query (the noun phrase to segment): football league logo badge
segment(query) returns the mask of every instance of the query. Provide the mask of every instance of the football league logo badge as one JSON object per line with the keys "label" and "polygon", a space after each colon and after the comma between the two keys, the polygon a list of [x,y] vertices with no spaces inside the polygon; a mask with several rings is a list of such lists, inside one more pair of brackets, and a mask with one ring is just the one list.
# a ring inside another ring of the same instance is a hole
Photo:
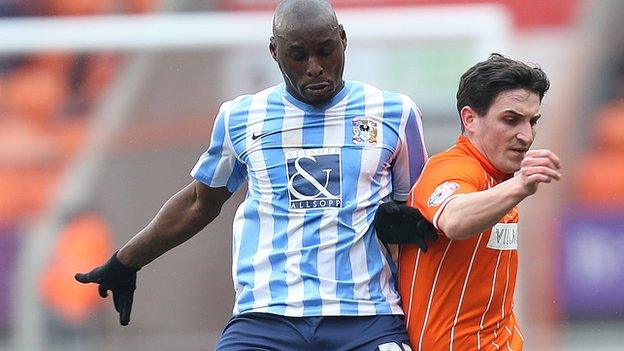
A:
{"label": "football league logo badge", "polygon": [[436,188],[431,195],[428,200],[428,206],[431,207],[440,205],[460,188],[459,184],[455,182],[447,181],[437,187]]}
{"label": "football league logo badge", "polygon": [[377,142],[377,135],[378,131],[377,126],[377,122],[371,120],[366,118],[356,118],[352,121],[353,129],[353,139],[352,139],[355,144],[370,144],[375,145]]}

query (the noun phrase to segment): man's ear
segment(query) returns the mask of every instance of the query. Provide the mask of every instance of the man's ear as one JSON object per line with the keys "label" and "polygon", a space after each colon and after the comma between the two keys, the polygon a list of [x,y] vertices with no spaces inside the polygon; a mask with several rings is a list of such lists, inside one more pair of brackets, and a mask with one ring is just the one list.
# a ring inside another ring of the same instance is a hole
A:
{"label": "man's ear", "polygon": [[273,36],[272,38],[271,36],[269,46],[269,50],[273,59],[276,61],[277,61],[277,45],[275,40]]}
{"label": "man's ear", "polygon": [[461,110],[460,112],[460,116],[463,127],[463,129],[470,132],[474,132],[476,127],[476,123],[478,118],[477,112],[475,110],[468,106],[464,106]]}
{"label": "man's ear", "polygon": [[347,36],[345,31],[342,25],[339,25],[340,34],[340,38],[343,44],[344,49],[348,48],[347,47]]}

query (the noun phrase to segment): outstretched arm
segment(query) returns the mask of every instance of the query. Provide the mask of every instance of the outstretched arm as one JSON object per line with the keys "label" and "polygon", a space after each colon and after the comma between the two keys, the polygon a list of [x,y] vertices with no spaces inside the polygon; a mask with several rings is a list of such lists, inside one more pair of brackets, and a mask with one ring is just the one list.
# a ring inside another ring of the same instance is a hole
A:
{"label": "outstretched arm", "polygon": [[561,165],[559,158],[552,152],[548,150],[529,150],[522,162],[520,171],[514,177],[487,190],[466,194],[461,194],[450,200],[440,215],[438,222],[439,229],[451,239],[465,239],[478,234],[497,223],[506,213],[525,198],[535,193],[540,183],[549,183],[554,180],[558,180],[562,177],[559,172]]}
{"label": "outstretched arm", "polygon": [[136,272],[141,268],[167,251],[191,238],[213,220],[218,215],[223,204],[232,194],[224,188],[211,188],[195,180],[169,199],[150,223],[127,243],[104,264],[87,273],[77,273],[74,278],[82,283],[97,283],[100,296],[104,298],[108,296],[108,290],[112,291],[114,306],[119,315],[121,325],[128,325],[132,308],[134,292],[136,288]]}
{"label": "outstretched arm", "polygon": [[191,238],[216,218],[220,211],[222,206],[232,194],[225,188],[211,188],[196,180],[195,180],[170,198],[164,205],[151,222],[120,249],[116,256],[120,262],[129,267],[140,268],[146,265],[167,251]]}

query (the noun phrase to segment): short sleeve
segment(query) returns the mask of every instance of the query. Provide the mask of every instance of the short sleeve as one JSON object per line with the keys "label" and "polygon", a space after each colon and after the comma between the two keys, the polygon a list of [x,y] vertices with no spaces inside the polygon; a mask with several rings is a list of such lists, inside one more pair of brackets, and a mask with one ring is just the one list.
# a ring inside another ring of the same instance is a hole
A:
{"label": "short sleeve", "polygon": [[191,172],[191,176],[195,179],[211,187],[225,187],[231,192],[235,192],[247,179],[246,166],[238,158],[231,141],[228,131],[229,118],[232,106],[235,105],[235,101],[229,101],[222,105],[215,120],[210,145],[208,149],[202,154]]}
{"label": "short sleeve", "polygon": [[471,193],[478,191],[483,188],[485,179],[483,170],[480,165],[476,161],[466,157],[456,156],[450,157],[446,156],[434,156],[426,165],[420,178],[413,187],[409,194],[408,205],[419,209],[425,218],[431,222],[438,229],[437,221],[440,214],[448,202],[453,198],[459,194]]}
{"label": "short sleeve", "polygon": [[421,112],[409,97],[402,95],[403,101],[403,114],[399,131],[399,140],[398,147],[392,164],[393,184],[393,199],[397,201],[406,201],[410,189],[420,175],[424,166],[425,162],[428,158],[423,136]]}

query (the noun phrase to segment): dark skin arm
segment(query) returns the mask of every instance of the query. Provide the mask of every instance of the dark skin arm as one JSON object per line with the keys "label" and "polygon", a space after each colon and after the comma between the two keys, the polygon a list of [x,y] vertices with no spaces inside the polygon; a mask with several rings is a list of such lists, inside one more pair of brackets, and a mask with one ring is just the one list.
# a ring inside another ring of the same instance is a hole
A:
{"label": "dark skin arm", "polygon": [[168,200],[150,223],[122,247],[117,254],[118,261],[129,267],[140,268],[146,265],[164,253],[186,241],[196,234],[217,217],[223,204],[232,194],[225,188],[211,188],[198,181],[194,180]]}
{"label": "dark skin arm", "polygon": [[214,219],[219,213],[223,204],[232,194],[224,188],[211,188],[197,181],[193,181],[169,199],[149,224],[128,242],[104,264],[87,273],[77,273],[74,278],[83,284],[94,283],[98,284],[99,295],[103,298],[108,297],[108,291],[112,291],[114,306],[120,317],[120,324],[124,326],[129,324],[136,284],[137,271],[167,251],[184,242],[196,234]]}

